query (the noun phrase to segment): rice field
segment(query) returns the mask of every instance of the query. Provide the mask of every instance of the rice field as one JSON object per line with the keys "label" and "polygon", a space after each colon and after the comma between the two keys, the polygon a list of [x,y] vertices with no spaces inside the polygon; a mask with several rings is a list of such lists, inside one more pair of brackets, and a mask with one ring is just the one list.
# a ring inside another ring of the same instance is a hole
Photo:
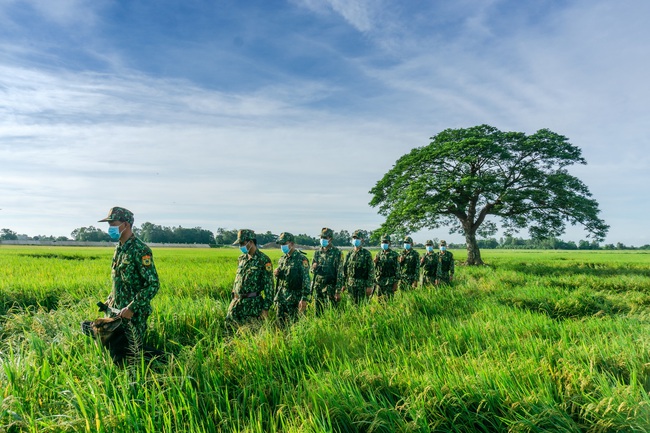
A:
{"label": "rice field", "polygon": [[[482,250],[485,268],[457,266],[454,287],[426,287],[398,293],[392,301],[355,307],[345,296],[340,307],[316,318],[311,308],[305,317],[285,330],[275,326],[273,314],[262,326],[242,328],[232,335],[223,326],[236,267],[237,249],[153,249],[161,284],[150,320],[150,343],[170,354],[167,362],[140,362],[122,369],[114,366],[104,350],[80,332],[80,321],[100,317],[95,304],[109,294],[112,248],[24,247],[0,246],[0,432],[626,432],[650,432],[650,253],[641,251],[544,251]],[[276,264],[280,251],[266,251]],[[457,260],[463,261],[464,251],[453,251]]]}

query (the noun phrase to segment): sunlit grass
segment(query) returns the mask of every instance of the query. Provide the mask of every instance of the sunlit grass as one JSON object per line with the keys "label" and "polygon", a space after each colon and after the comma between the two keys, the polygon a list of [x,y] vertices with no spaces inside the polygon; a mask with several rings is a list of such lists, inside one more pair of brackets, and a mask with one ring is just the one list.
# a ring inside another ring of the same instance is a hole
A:
{"label": "sunlit grass", "polygon": [[[79,322],[99,316],[95,304],[109,293],[111,248],[68,248],[0,247],[0,307],[0,431],[105,432],[311,432],[334,431],[393,432],[464,431],[567,432],[650,431],[650,255],[640,252],[482,251],[488,267],[457,267],[454,287],[426,288],[399,294],[389,303],[373,301],[359,309],[345,298],[342,307],[315,318],[312,308],[307,316],[287,329],[278,329],[272,321],[227,333],[223,324],[236,267],[237,249],[155,249],[154,254],[162,285],[150,321],[150,342],[170,354],[166,363],[143,361],[125,368],[115,367],[100,346],[80,333]],[[267,252],[276,263],[280,253],[274,250]]]}

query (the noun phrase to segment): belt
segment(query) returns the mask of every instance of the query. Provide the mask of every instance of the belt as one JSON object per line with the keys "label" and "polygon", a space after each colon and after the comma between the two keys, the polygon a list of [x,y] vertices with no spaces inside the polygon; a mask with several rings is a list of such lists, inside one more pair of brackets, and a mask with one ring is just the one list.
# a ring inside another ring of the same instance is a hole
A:
{"label": "belt", "polygon": [[253,298],[259,296],[259,293],[257,292],[252,292],[245,294],[237,294],[233,292],[232,291],[233,297],[234,299],[251,298]]}

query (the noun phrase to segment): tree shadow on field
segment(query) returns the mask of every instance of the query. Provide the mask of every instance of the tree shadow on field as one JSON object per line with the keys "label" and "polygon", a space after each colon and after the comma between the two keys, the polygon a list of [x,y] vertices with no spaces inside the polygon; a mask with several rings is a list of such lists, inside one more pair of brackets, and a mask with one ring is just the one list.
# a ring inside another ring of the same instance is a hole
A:
{"label": "tree shadow on field", "polygon": [[34,308],[39,309],[43,309],[46,311],[56,310],[58,308],[60,293],[49,293],[46,295],[41,295],[37,296],[21,293],[4,293],[0,302],[0,317],[17,310],[28,310]]}

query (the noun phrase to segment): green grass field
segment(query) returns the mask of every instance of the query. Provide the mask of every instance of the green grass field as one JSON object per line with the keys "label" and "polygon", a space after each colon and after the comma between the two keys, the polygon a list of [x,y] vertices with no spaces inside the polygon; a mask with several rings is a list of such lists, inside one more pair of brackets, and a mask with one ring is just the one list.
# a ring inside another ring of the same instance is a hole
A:
{"label": "green grass field", "polygon": [[[636,251],[481,251],[488,266],[477,268],[457,266],[455,287],[425,288],[399,294],[388,304],[370,303],[358,309],[344,299],[341,308],[316,319],[312,312],[288,329],[278,330],[271,320],[260,328],[241,328],[236,335],[225,334],[223,324],[239,252],[234,249],[153,249],[162,285],[150,321],[151,343],[173,355],[169,362],[115,367],[101,347],[80,332],[80,321],[99,317],[95,303],[105,299],[110,290],[111,248],[23,247],[1,246],[0,259],[0,432],[455,432],[650,432],[650,254]],[[276,264],[279,251],[267,251]],[[464,251],[454,251],[457,259],[463,261]]]}

